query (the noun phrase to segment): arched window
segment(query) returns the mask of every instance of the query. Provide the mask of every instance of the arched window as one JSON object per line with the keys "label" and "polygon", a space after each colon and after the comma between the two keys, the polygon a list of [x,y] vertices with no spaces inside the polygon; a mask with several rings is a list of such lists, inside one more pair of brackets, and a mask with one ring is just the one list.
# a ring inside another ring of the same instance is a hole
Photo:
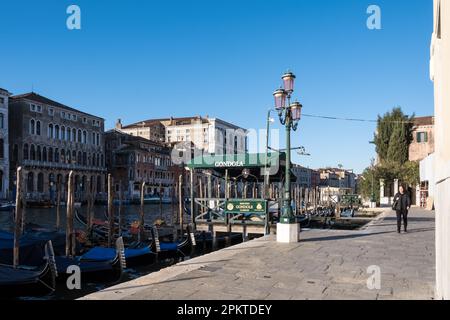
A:
{"label": "arched window", "polygon": [[101,154],[101,159],[100,166],[103,167],[104,165],[104,156],[105,155]]}
{"label": "arched window", "polygon": [[30,120],[29,133],[32,135],[36,134],[35,133],[35,120],[33,119]]}
{"label": "arched window", "polygon": [[41,147],[39,146],[37,146],[37,153],[36,151],[37,157],[37,161],[40,161],[38,162],[42,161]]}
{"label": "arched window", "polygon": [[36,135],[40,136],[41,134],[41,121],[37,120],[39,121],[36,121]]}
{"label": "arched window", "polygon": [[63,139],[63,142],[66,138],[65,139],[66,133],[65,135],[66,131],[64,126],[61,126],[61,135],[60,137],[62,141]]}
{"label": "arched window", "polygon": [[29,172],[27,176],[27,192],[34,192],[34,176],[33,172]]}
{"label": "arched window", "polygon": [[99,167],[101,165],[100,162],[100,154],[97,154],[97,166]]}
{"label": "arched window", "polygon": [[49,162],[53,162],[53,148],[51,147],[49,147],[48,152],[48,160]]}
{"label": "arched window", "polygon": [[87,166],[87,153],[85,152],[83,152],[83,166]]}
{"label": "arched window", "polygon": [[37,190],[39,193],[43,193],[44,191],[44,176],[42,172],[38,174],[37,181]]}
{"label": "arched window", "polygon": [[49,124],[48,129],[48,137],[49,139],[53,138],[53,124]]}
{"label": "arched window", "polygon": [[81,165],[82,163],[82,155],[81,151],[78,152],[77,163]]}
{"label": "arched window", "polygon": [[81,143],[82,141],[82,133],[80,129],[78,131],[77,142]]}
{"label": "arched window", "polygon": [[61,152],[61,161],[62,163],[66,163],[66,154],[64,149],[62,149]]}
{"label": "arched window", "polygon": [[85,131],[83,131],[83,136],[82,143],[85,144],[87,143],[87,132]]}
{"label": "arched window", "polygon": [[71,141],[71,130],[68,126],[66,129],[66,137],[67,141]]}
{"label": "arched window", "polygon": [[101,180],[101,176],[97,176],[96,183],[97,181],[97,190],[96,188],[97,193],[98,193],[102,192],[102,188],[101,187],[102,185]]}
{"label": "arched window", "polygon": [[76,151],[73,151],[72,154],[72,162],[75,163],[77,162],[77,156]]}
{"label": "arched window", "polygon": [[43,162],[47,162],[47,148],[45,147],[43,147],[42,152],[42,160]]}
{"label": "arched window", "polygon": [[54,157],[54,162],[59,163],[60,158],[59,157],[59,149],[57,148],[55,148]]}
{"label": "arched window", "polygon": [[55,125],[54,130],[54,137],[55,139],[59,139],[60,137],[60,129],[59,125]]}
{"label": "arched window", "polygon": [[23,149],[23,158],[24,160],[28,160],[29,158],[29,149],[28,144],[24,144]]}
{"label": "arched window", "polygon": [[2,139],[0,139],[0,159],[4,159],[4,140]]}
{"label": "arched window", "polygon": [[36,159],[35,145],[34,147],[33,143],[30,147],[30,160],[35,161]]}
{"label": "arched window", "polygon": [[70,150],[67,150],[66,153],[66,162],[70,164],[71,162],[71,154]]}
{"label": "arched window", "polygon": [[72,141],[75,142],[76,142],[76,130],[74,127],[72,130]]}

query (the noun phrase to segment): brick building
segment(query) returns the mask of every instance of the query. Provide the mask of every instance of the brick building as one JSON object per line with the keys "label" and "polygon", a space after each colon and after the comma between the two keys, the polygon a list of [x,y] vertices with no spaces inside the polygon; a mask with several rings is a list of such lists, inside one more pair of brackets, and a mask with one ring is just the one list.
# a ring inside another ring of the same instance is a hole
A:
{"label": "brick building", "polygon": [[413,139],[409,147],[409,161],[420,161],[424,159],[434,152],[434,116],[428,116],[426,117],[420,117],[414,118]]}

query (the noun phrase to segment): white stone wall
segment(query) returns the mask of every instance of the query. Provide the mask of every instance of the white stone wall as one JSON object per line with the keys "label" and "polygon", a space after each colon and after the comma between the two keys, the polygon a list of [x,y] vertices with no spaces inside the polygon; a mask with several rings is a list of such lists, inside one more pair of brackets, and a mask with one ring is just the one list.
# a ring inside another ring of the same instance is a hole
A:
{"label": "white stone wall", "polygon": [[450,200],[449,200],[450,188],[450,90],[450,1],[446,0],[434,0],[434,31],[432,37],[431,48],[430,73],[432,81],[434,81],[435,95],[435,160],[434,164],[435,178],[436,238],[436,295],[438,299],[450,299]]}

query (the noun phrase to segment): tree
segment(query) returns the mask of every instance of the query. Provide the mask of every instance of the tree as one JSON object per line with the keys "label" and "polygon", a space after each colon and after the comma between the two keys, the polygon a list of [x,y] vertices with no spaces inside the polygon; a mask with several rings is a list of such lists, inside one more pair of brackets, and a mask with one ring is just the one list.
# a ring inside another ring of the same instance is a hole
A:
{"label": "tree", "polygon": [[409,145],[412,141],[413,120],[414,116],[409,117],[403,113],[400,107],[396,107],[390,112],[378,117],[377,129],[375,134],[373,143],[376,145],[376,149],[380,162],[391,161],[403,163],[409,158],[407,156]]}

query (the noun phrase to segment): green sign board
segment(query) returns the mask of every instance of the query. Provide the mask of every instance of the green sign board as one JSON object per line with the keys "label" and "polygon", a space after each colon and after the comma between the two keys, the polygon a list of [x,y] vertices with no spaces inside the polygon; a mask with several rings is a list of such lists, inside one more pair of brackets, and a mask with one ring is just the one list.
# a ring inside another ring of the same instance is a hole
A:
{"label": "green sign board", "polygon": [[225,213],[245,213],[264,214],[266,213],[267,203],[265,200],[255,200],[240,199],[236,200],[230,200],[226,201],[225,206]]}

